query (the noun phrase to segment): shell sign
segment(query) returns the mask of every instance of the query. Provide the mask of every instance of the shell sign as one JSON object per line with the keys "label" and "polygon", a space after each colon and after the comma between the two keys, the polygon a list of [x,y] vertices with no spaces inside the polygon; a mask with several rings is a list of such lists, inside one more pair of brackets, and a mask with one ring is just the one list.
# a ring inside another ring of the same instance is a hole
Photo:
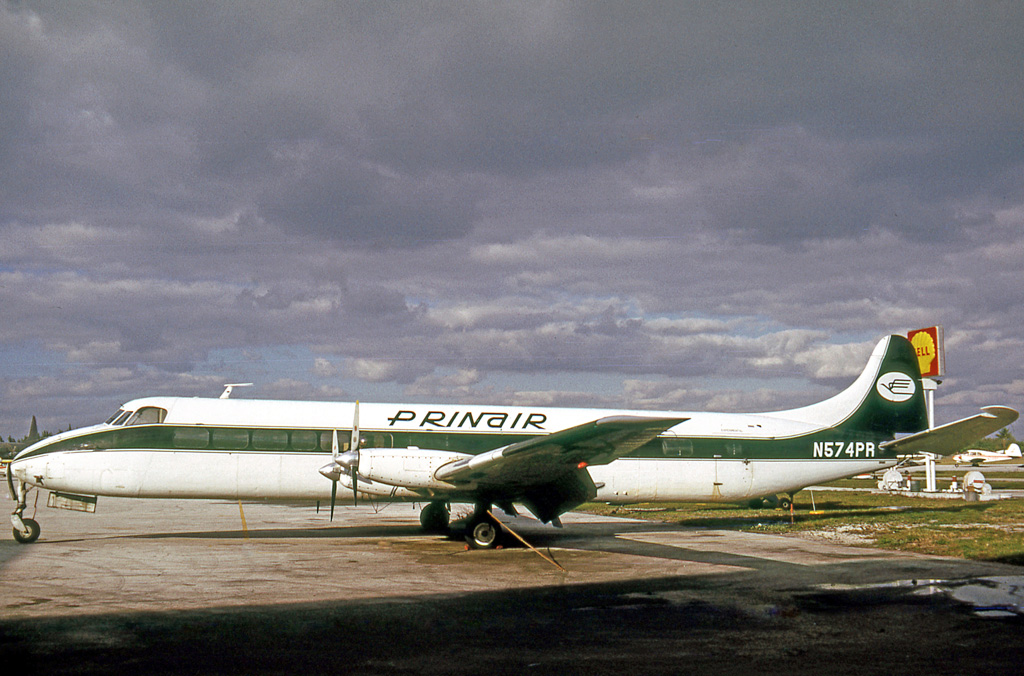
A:
{"label": "shell sign", "polygon": [[945,366],[943,342],[943,331],[942,326],[934,326],[909,332],[907,336],[915,350],[917,356],[922,377],[933,377],[945,375]]}

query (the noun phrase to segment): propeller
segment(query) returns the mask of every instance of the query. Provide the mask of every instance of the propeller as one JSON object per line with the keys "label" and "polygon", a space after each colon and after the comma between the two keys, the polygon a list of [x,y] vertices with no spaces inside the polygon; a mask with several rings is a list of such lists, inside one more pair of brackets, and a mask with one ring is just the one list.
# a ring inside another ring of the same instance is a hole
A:
{"label": "propeller", "polygon": [[332,522],[336,500],[337,484],[341,475],[345,470],[344,466],[339,463],[339,447],[337,430],[332,430],[332,462],[318,470],[322,475],[331,480],[332,484],[331,493],[330,514]]}
{"label": "propeller", "polygon": [[321,474],[332,481],[330,511],[330,520],[333,521],[336,501],[337,485],[341,475],[347,472],[352,478],[354,504],[357,504],[357,480],[359,456],[358,448],[359,444],[359,432],[358,428],[359,410],[359,403],[355,402],[355,407],[350,449],[344,453],[339,454],[339,448],[338,430],[332,430],[332,462],[319,470]]}
{"label": "propeller", "polygon": [[351,479],[353,492],[353,504],[358,506],[358,484],[359,450],[360,437],[359,430],[359,402],[356,400],[354,409],[352,430],[349,449],[338,458],[337,462],[343,467],[347,468]]}
{"label": "propeller", "polygon": [[[338,462],[339,452],[339,448],[338,433],[336,429],[332,431],[332,451],[333,467],[340,467]],[[341,474],[336,474],[332,479],[330,513],[330,521],[333,521],[333,517],[335,508],[338,480]]]}

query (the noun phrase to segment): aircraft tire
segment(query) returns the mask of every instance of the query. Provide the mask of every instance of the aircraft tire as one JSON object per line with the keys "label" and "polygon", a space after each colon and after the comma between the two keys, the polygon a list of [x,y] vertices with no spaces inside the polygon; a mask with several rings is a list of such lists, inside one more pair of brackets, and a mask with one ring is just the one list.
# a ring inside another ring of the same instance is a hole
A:
{"label": "aircraft tire", "polygon": [[792,499],[787,496],[783,496],[778,499],[778,507],[784,510],[789,510],[793,504]]}
{"label": "aircraft tire", "polygon": [[450,515],[447,505],[443,502],[430,502],[421,510],[420,519],[421,526],[423,530],[429,533],[443,533],[448,530]]}
{"label": "aircraft tire", "polygon": [[500,539],[501,527],[489,518],[485,518],[472,523],[469,532],[467,536],[467,540],[472,547],[478,549],[492,549],[498,546]]}
{"label": "aircraft tire", "polygon": [[16,541],[22,544],[29,544],[35,542],[39,537],[41,530],[39,524],[33,519],[26,518],[21,520],[28,532],[23,532],[16,528],[12,529],[13,536]]}
{"label": "aircraft tire", "polygon": [[779,504],[778,499],[774,496],[763,496],[765,497],[756,498],[750,501],[749,505],[751,509],[771,509],[776,508]]}

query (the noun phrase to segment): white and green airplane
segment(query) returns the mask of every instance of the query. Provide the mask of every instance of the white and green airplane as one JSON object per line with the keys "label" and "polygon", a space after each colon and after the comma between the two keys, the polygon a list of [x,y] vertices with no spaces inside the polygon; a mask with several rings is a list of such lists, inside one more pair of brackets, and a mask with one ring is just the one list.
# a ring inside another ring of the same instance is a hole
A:
{"label": "white and green airplane", "polygon": [[862,374],[846,390],[822,402],[792,410],[752,414],[660,412],[567,408],[390,404],[156,397],[131,400],[104,423],[58,434],[22,450],[10,464],[7,483],[17,506],[11,518],[15,540],[32,543],[41,533],[37,522],[23,515],[31,489],[45,489],[62,499],[95,504],[96,496],[160,498],[330,500],[332,518],[339,483],[356,499],[426,503],[419,518],[425,530],[447,529],[451,502],[476,506],[467,524],[467,538],[475,547],[496,547],[503,531],[490,514],[492,504],[514,515],[518,503],[544,522],[559,525],[559,516],[587,501],[622,503],[662,501],[790,503],[793,494],[806,486],[894,466],[900,457],[924,451],[948,455],[1018,419],[1016,410],[992,405],[971,417],[930,430],[915,348],[903,337],[893,335],[880,340]]}

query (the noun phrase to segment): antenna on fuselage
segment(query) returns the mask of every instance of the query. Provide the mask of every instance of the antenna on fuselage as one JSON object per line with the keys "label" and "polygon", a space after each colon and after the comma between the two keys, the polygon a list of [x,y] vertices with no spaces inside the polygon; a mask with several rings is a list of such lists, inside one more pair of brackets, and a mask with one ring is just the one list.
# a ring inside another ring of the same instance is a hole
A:
{"label": "antenna on fuselage", "polygon": [[252,383],[233,383],[231,384],[225,384],[224,387],[225,388],[219,398],[222,399],[228,399],[232,393],[234,388],[239,387],[249,387],[255,385]]}

